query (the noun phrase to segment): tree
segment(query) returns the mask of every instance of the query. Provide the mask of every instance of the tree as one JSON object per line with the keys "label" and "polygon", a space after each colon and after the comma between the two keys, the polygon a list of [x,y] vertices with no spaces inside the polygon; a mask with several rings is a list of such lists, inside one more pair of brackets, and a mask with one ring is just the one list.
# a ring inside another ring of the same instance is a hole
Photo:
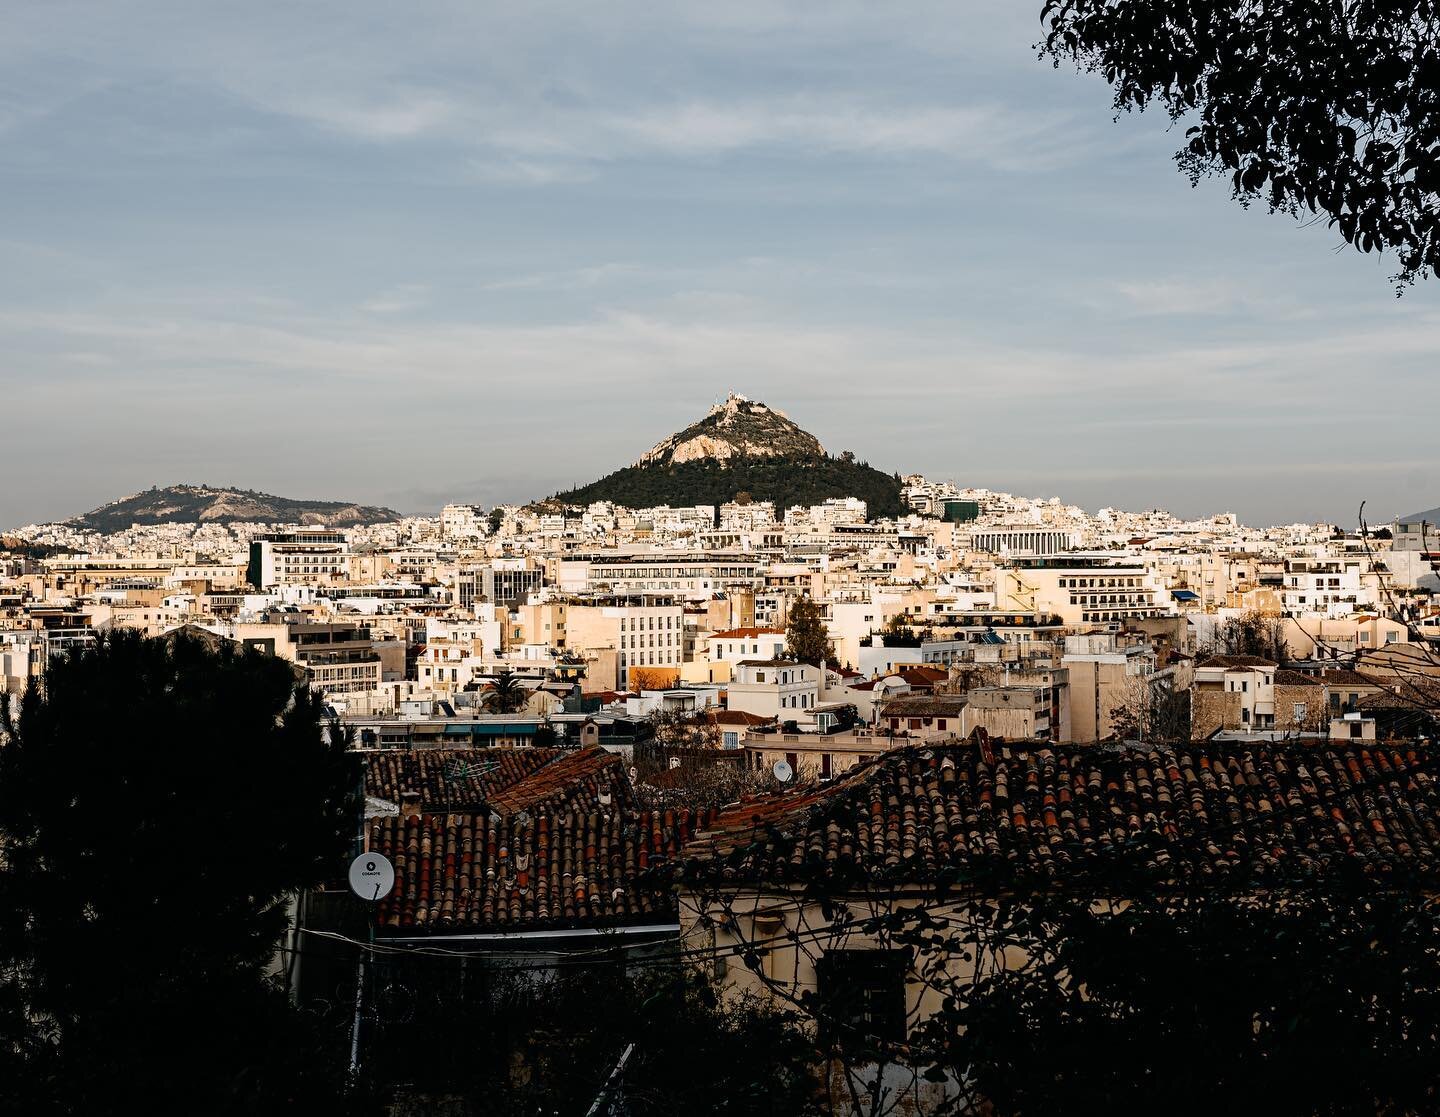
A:
{"label": "tree", "polygon": [[1391,249],[1398,255],[1402,284],[1435,274],[1440,260],[1440,4],[1435,0],[1348,0],[1332,3],[1292,0],[1183,4],[1168,0],[1047,0],[1041,13],[1046,32],[1041,53],[1102,75],[1114,86],[1116,111],[1162,105],[1173,121],[1193,120],[1175,160],[1193,181],[1212,174],[1228,174],[1234,196],[1244,204],[1261,201],[1274,211],[1323,215],[1347,243],[1362,251]]}
{"label": "tree", "polygon": [[335,876],[359,823],[354,793],[359,776],[343,735],[324,731],[321,700],[287,662],[252,649],[182,634],[154,640],[123,629],[50,665],[42,688],[34,686],[0,716],[0,1047],[8,1101],[36,1112],[247,1112],[333,1097],[339,1084],[315,1049],[327,1037],[263,976],[287,920],[286,903],[294,892]]}
{"label": "tree", "polygon": [[488,713],[507,714],[514,713],[524,708],[529,698],[529,693],[523,686],[517,676],[507,668],[497,674],[486,690],[482,701],[483,709]]}
{"label": "tree", "polygon": [[1032,897],[1026,906],[984,906],[977,911],[985,935],[1025,951],[1025,962],[993,968],[965,989],[924,1030],[918,1041],[932,1052],[947,1050],[950,1067],[969,1069],[997,1114],[1088,1112],[1207,1114],[1222,1111],[1242,1098],[1245,1111],[1285,1115],[1434,1112],[1440,1082],[1440,913],[1419,888],[1384,889],[1361,883],[1317,882],[1291,889],[1235,894],[1213,887],[1182,894],[1135,894],[1124,904],[1099,903],[1079,894]]}
{"label": "tree", "polygon": [[631,688],[638,691],[667,689],[676,685],[679,679],[679,672],[677,668],[657,667],[630,667],[628,674],[628,681]]}
{"label": "tree", "polygon": [[1280,663],[1289,658],[1285,630],[1286,622],[1282,616],[1254,611],[1228,618],[1217,627],[1213,643],[1203,650],[1202,654],[1241,655],[1258,657]]}
{"label": "tree", "polygon": [[788,657],[798,662],[811,664],[823,668],[827,665],[837,665],[834,646],[831,641],[819,607],[809,596],[802,596],[790,606],[788,621],[786,651]]}
{"label": "tree", "polygon": [[[486,967],[471,956],[467,965],[435,955],[377,961],[383,983],[392,975],[409,991],[413,1011],[386,1027],[366,1062],[376,1076],[401,1083],[414,1112],[446,1112],[462,1117],[530,1117],[535,1114],[585,1114],[603,1096],[598,1113],[654,1117],[684,1114],[738,1117],[767,1114],[817,1117],[812,1043],[792,1013],[754,998],[723,999],[714,983],[682,959],[663,955],[627,960],[595,951],[547,972],[523,965]],[[622,1070],[615,1069],[633,1043]]]}
{"label": "tree", "polygon": [[1110,713],[1111,731],[1122,739],[1171,744],[1190,740],[1191,735],[1190,694],[1188,690],[1176,690],[1171,674],[1131,676],[1127,681],[1120,701]]}

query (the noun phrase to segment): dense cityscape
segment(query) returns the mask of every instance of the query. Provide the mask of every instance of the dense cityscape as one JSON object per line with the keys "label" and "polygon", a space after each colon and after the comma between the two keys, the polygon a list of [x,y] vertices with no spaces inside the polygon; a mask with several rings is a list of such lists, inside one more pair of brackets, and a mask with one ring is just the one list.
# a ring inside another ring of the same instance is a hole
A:
{"label": "dense cityscape", "polygon": [[536,4],[63,2],[6,6],[0,85],[0,1117],[1153,1117],[1432,1117],[1440,1112],[1440,394],[1440,0],[1113,0]]}
{"label": "dense cityscape", "polygon": [[[1186,880],[1219,872],[1412,871],[1433,840],[1435,783],[1414,750],[1431,746],[1440,713],[1440,580],[1432,511],[1379,524],[1247,527],[1229,512],[1186,522],[1164,512],[1084,508],[916,476],[886,476],[904,510],[881,518],[843,491],[789,507],[763,497],[820,462],[851,467],[777,410],[735,395],[616,475],[628,486],[672,483],[676,467],[715,466],[702,485],[757,485],[719,503],[630,507],[605,499],[488,508],[456,502],[427,517],[192,485],[149,490],[72,520],[12,530],[0,566],[0,673],[9,696],[44,689],[47,670],[127,633],[278,656],[321,698],[328,731],[364,769],[363,860],[382,854],[389,877],[356,902],[338,874],[292,906],[270,972],[296,1004],[351,1003],[352,1072],[413,1079],[398,1051],[487,1002],[410,1004],[429,995],[436,951],[502,972],[590,959],[597,941],[634,968],[678,950],[730,998],[766,1000],[883,1045],[848,1070],[881,1114],[902,1099],[928,1113],[970,1098],[971,1081],[936,1053],[918,1060],[919,1036],[947,1016],[933,992],[936,944],[916,946],[903,925],[857,911],[905,883],[924,889],[947,864],[999,889],[986,873],[1062,872],[1071,883],[1159,864]],[[444,1074],[416,1088],[427,1106],[461,1088]],[[808,869],[848,897],[848,917],[815,893]],[[240,517],[282,505],[305,522],[253,522]],[[919,908],[953,933],[955,912],[932,899]],[[1314,818],[1278,824],[1267,816],[1291,808]],[[1218,849],[1220,832],[1258,849]],[[1384,790],[1362,790],[1378,765]]]}

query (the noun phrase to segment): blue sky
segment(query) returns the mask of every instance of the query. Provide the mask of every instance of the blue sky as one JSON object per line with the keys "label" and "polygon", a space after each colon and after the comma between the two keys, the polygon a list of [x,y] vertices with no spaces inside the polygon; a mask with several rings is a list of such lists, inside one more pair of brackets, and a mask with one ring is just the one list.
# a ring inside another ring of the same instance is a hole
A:
{"label": "blue sky", "polygon": [[1391,260],[1339,250],[1332,232],[1236,206],[1220,181],[1192,189],[1170,161],[1182,135],[1158,114],[1114,119],[1105,84],[1035,59],[1039,3],[479,4],[56,2],[11,6],[0,56],[0,526],[71,515],[145,486],[190,480],[433,511],[445,500],[528,500],[623,465],[733,389],[783,408],[835,451],[847,448],[882,467],[1099,505],[1237,512],[1252,522],[1352,518],[1361,498],[1376,518],[1440,505],[1436,444],[1440,319],[1433,282],[1394,298]]}

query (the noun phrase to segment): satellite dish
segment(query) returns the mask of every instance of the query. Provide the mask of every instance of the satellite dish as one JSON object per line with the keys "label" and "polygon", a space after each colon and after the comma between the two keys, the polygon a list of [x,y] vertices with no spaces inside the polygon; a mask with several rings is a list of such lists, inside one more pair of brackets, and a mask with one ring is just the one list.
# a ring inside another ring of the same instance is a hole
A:
{"label": "satellite dish", "polygon": [[780,760],[773,765],[772,770],[774,776],[780,783],[788,783],[794,774],[793,770],[790,764],[784,760]]}
{"label": "satellite dish", "polygon": [[355,858],[349,866],[348,881],[351,890],[361,899],[372,902],[382,899],[392,891],[395,881],[395,872],[392,864],[384,855],[377,852],[366,852]]}
{"label": "satellite dish", "polygon": [[633,765],[629,767],[628,772],[629,776],[632,781],[636,779],[638,775],[638,769]]}

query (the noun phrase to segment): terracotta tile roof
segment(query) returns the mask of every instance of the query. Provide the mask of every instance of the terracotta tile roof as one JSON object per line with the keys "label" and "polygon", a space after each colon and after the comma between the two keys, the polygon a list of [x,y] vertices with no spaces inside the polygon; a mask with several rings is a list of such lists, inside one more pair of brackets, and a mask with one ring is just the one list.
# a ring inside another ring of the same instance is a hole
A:
{"label": "terracotta tile roof", "polygon": [[885,701],[880,710],[880,717],[895,717],[958,716],[968,704],[968,699],[961,696],[932,695],[928,694],[900,695]]}
{"label": "terracotta tile roof", "polygon": [[1377,682],[1353,670],[1345,668],[1324,669],[1320,674],[1320,680],[1325,683],[1337,686],[1373,687],[1379,685]]}
{"label": "terracotta tile roof", "polygon": [[1435,879],[1440,846],[1440,752],[1391,746],[1317,747],[1283,743],[1240,746],[1202,743],[1166,751],[1149,745],[1136,748],[1056,747],[1034,742],[994,746],[991,762],[973,744],[898,749],[821,790],[804,789],[727,809],[687,849],[683,868],[689,880],[797,881],[819,877],[845,882],[932,883],[945,878],[1005,886],[1026,882],[1045,887],[1078,882],[1101,887],[1123,883],[1279,881],[1353,870],[1372,875],[1413,874]]}
{"label": "terracotta tile roof", "polygon": [[712,634],[709,638],[713,640],[738,639],[755,639],[762,636],[785,636],[785,629],[750,627],[742,627]]}
{"label": "terracotta tile roof", "polygon": [[419,792],[424,810],[478,809],[496,792],[517,782],[565,754],[561,749],[534,747],[512,748],[394,750],[368,753],[365,762],[365,794],[399,803],[404,792]]}
{"label": "terracotta tile roof", "polygon": [[[548,749],[427,750],[405,755],[425,758],[509,755],[506,782],[489,790],[488,802],[446,812],[441,808],[408,818],[388,816],[369,823],[370,848],[386,854],[396,867],[396,886],[376,912],[381,933],[405,934],[500,932],[674,921],[677,910],[668,867],[700,824],[707,824],[711,816],[686,809],[638,811],[623,760],[601,748],[572,751]],[[512,763],[528,755],[544,762],[522,772]],[[371,767],[382,777],[393,769],[371,758]]]}
{"label": "terracotta tile roof", "polygon": [[493,813],[461,813],[378,819],[371,823],[371,847],[385,854],[396,867],[396,887],[379,906],[376,922],[382,933],[405,934],[517,931],[674,921],[677,908],[666,867],[693,833],[696,819],[687,811],[566,810],[506,816]]}
{"label": "terracotta tile roof", "polygon": [[1321,687],[1326,684],[1324,680],[1295,671],[1286,669],[1278,669],[1273,680],[1275,686],[1308,686]]}
{"label": "terracotta tile roof", "polygon": [[752,726],[765,725],[775,722],[776,718],[772,716],[765,716],[743,711],[742,710],[712,710],[708,715],[711,723],[718,725],[727,725]]}
{"label": "terracotta tile roof", "polygon": [[1197,664],[1197,668],[1207,668],[1220,667],[1229,669],[1240,668],[1265,667],[1277,667],[1276,661],[1259,657],[1247,655],[1214,655]]}
{"label": "terracotta tile roof", "polygon": [[907,668],[898,672],[898,676],[913,687],[922,688],[931,688],[936,684],[949,678],[948,670],[923,666]]}
{"label": "terracotta tile roof", "polygon": [[551,762],[492,794],[488,801],[489,808],[505,816],[548,809],[624,809],[632,804],[632,791],[621,757],[597,746],[565,752]]}

